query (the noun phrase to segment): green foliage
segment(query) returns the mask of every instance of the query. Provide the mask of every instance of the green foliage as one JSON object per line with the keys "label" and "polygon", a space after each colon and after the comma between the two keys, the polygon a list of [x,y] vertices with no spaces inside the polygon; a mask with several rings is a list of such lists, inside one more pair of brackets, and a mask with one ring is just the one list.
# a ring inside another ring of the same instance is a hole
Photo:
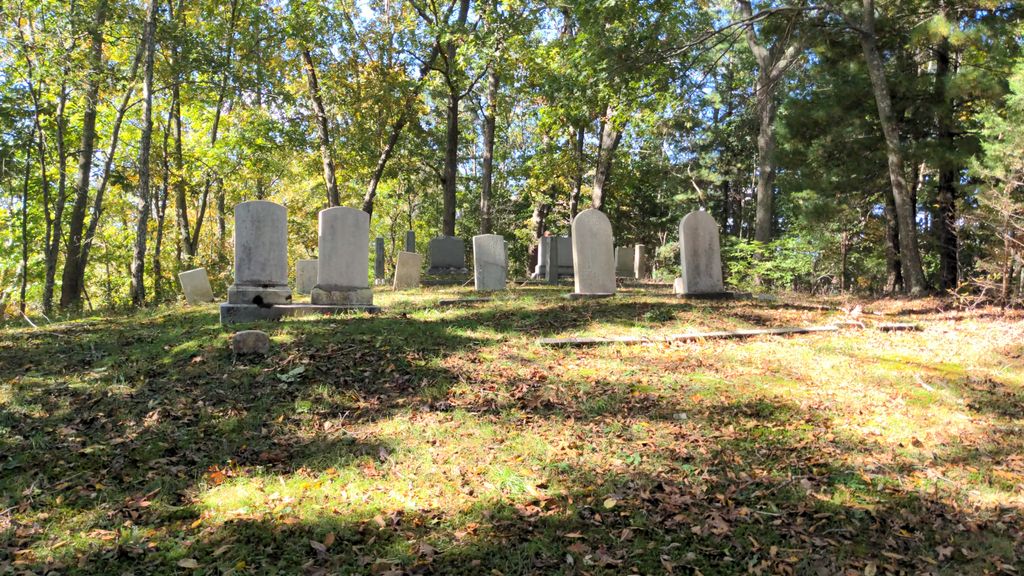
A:
{"label": "green foliage", "polygon": [[814,282],[815,253],[812,245],[805,238],[798,236],[787,236],[766,244],[751,240],[730,238],[723,247],[724,276],[727,284],[742,291],[750,291],[795,290],[801,288],[810,288]]}

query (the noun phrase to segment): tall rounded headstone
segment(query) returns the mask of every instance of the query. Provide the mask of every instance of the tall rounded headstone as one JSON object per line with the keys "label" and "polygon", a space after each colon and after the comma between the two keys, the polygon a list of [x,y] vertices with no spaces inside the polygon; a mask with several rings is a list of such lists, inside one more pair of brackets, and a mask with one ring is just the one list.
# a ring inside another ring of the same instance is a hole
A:
{"label": "tall rounded headstone", "polygon": [[475,235],[472,240],[473,244],[474,273],[475,287],[476,291],[494,291],[506,289],[507,259],[505,241],[503,236],[494,234]]}
{"label": "tall rounded headstone", "polygon": [[578,214],[572,224],[572,241],[575,287],[574,297],[597,297],[614,295],[616,289],[614,243],[611,224],[606,215],[598,209],[588,209]]}
{"label": "tall rounded headstone", "polygon": [[704,211],[695,211],[686,215],[681,221],[679,227],[681,270],[681,276],[676,283],[676,292],[683,295],[694,294],[720,294],[724,292],[722,273],[719,231],[717,224],[711,215]]}
{"label": "tall rounded headstone", "polygon": [[344,207],[332,207],[319,212],[319,234],[317,283],[311,294],[311,303],[323,305],[372,305],[372,291],[368,286],[369,263],[369,215],[361,210]]}
{"label": "tall rounded headstone", "polygon": [[291,302],[291,293],[288,286],[287,231],[287,211],[285,207],[270,201],[257,200],[238,204],[235,208],[234,251],[235,276],[234,283],[228,290],[228,302],[232,304],[251,304],[264,305],[285,304]]}

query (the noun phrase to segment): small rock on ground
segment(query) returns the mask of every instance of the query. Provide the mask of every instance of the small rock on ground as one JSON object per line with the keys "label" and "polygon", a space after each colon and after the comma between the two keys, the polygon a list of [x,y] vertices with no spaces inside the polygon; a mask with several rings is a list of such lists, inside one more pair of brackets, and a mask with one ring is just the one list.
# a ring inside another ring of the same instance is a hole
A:
{"label": "small rock on ground", "polygon": [[235,333],[232,337],[231,342],[231,348],[235,355],[244,355],[257,354],[264,355],[268,353],[270,348],[270,342],[269,337],[265,332],[257,330],[248,330]]}

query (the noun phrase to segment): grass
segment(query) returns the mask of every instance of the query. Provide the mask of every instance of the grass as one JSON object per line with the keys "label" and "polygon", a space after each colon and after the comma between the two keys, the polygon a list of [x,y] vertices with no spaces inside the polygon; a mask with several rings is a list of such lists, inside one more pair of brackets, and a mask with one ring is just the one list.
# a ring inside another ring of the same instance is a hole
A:
{"label": "grass", "polygon": [[864,307],[922,326],[922,332],[890,333],[866,330],[741,340],[555,350],[534,345],[537,337],[670,334],[683,331],[821,324],[844,315],[797,305],[744,302],[679,302],[658,291],[627,290],[611,300],[567,302],[556,288],[531,285],[468,307],[438,308],[438,299],[473,295],[457,287],[375,295],[385,313],[256,324],[273,338],[267,358],[233,358],[215,307],[157,309],[130,316],[93,317],[30,329],[13,325],[0,329],[0,574],[616,574],[853,573],[1018,574],[1024,567],[1024,314],[994,310],[946,313],[935,300],[867,302]]}

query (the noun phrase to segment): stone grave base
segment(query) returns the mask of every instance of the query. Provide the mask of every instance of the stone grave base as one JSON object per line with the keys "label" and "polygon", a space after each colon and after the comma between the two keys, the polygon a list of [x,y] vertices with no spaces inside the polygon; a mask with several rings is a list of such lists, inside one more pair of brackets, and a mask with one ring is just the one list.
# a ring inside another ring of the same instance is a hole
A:
{"label": "stone grave base", "polygon": [[364,288],[322,287],[318,285],[313,288],[311,292],[311,303],[315,305],[348,306],[372,306],[373,302],[373,294],[371,288]]}
{"label": "stone grave base", "polygon": [[575,293],[566,294],[565,297],[571,300],[578,300],[597,299],[610,298],[615,296],[615,293],[577,293],[573,292]]}
{"label": "stone grave base", "polygon": [[290,304],[292,301],[292,294],[290,289],[286,286],[261,286],[231,285],[228,290],[228,303],[242,305],[255,305],[257,297],[259,298],[258,302],[267,305],[277,305]]}
{"label": "stone grave base", "polygon": [[330,315],[351,312],[359,312],[376,313],[380,311],[379,306],[365,305],[351,305],[347,306],[331,305],[297,304],[276,305],[265,307],[260,306],[225,303],[220,305],[220,320],[223,325],[271,320],[275,321],[287,317],[294,317],[316,315]]}
{"label": "stone grave base", "polygon": [[472,281],[473,277],[468,274],[446,274],[442,275],[435,275],[421,278],[420,285],[425,286],[441,286],[462,285]]}

